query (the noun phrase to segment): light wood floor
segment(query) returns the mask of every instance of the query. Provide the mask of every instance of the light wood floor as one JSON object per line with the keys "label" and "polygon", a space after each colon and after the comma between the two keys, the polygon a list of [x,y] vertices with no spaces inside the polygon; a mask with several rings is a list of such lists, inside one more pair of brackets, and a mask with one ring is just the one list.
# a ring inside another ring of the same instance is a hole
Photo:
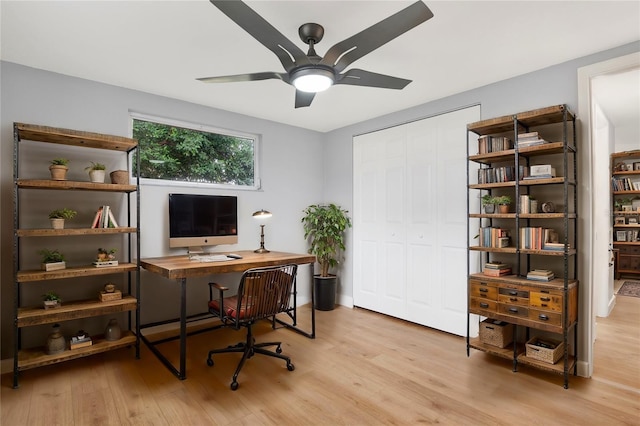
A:
{"label": "light wood floor", "polygon": [[[242,339],[240,332],[219,330],[190,337],[188,343],[188,379],[180,382],[143,346],[140,361],[134,358],[132,348],[23,372],[18,390],[11,389],[11,375],[2,376],[1,399],[1,424],[7,426],[30,425],[114,425],[137,424],[164,425],[353,425],[434,423],[464,425],[560,424],[575,425],[640,425],[640,385],[639,350],[640,298],[619,297],[614,314],[599,320],[594,379],[571,377],[569,390],[562,388],[562,377],[523,366],[513,374],[510,362],[475,351],[467,358],[465,339],[362,310],[339,307],[329,312],[317,312],[318,336],[314,341],[284,329],[272,331],[266,322],[255,328],[258,340],[282,339],[284,353],[292,357],[296,370],[290,373],[280,360],[256,356],[248,361],[239,377],[240,387],[235,393],[229,390],[230,378],[237,361],[237,354],[217,355],[215,367],[208,367],[205,362],[208,349],[235,343]],[[176,343],[167,343],[164,350],[177,352]]]}

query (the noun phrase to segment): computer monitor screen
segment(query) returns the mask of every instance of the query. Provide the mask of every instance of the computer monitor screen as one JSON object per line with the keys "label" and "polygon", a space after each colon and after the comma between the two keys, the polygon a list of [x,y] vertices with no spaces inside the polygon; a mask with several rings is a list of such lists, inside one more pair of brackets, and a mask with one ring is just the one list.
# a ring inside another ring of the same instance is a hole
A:
{"label": "computer monitor screen", "polygon": [[237,197],[233,196],[207,195],[183,194],[169,194],[169,239],[170,247],[187,247],[192,251],[199,251],[204,246],[208,246],[228,244],[237,244],[238,240],[237,227]]}

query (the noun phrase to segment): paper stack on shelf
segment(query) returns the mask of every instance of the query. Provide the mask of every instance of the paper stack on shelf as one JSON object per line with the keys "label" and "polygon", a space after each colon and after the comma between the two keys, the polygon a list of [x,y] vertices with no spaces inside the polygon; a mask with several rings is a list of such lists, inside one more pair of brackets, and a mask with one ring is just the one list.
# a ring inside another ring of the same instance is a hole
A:
{"label": "paper stack on shelf", "polygon": [[541,281],[547,282],[553,280],[555,277],[553,271],[547,270],[537,269],[535,269],[528,272],[527,277],[528,280]]}

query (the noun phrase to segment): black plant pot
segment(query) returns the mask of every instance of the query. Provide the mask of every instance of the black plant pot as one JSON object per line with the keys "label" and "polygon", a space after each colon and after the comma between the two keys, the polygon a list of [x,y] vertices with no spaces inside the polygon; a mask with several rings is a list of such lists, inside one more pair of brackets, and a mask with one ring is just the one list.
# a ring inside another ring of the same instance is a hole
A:
{"label": "black plant pot", "polygon": [[334,274],[327,277],[322,277],[318,275],[314,275],[315,310],[316,309],[324,311],[329,311],[334,309],[335,305],[337,286],[337,278]]}

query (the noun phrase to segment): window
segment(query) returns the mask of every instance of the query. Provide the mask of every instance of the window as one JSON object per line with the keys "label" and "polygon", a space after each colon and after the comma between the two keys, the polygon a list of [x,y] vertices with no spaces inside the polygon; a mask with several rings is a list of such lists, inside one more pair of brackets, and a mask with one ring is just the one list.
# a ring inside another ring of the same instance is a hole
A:
{"label": "window", "polygon": [[[165,184],[169,181],[197,184],[208,184],[238,188],[258,188],[257,165],[257,136],[230,132],[194,124],[132,114],[132,137],[139,141],[140,168],[140,179],[159,180]],[[139,173],[134,162],[133,169],[134,176]]]}

